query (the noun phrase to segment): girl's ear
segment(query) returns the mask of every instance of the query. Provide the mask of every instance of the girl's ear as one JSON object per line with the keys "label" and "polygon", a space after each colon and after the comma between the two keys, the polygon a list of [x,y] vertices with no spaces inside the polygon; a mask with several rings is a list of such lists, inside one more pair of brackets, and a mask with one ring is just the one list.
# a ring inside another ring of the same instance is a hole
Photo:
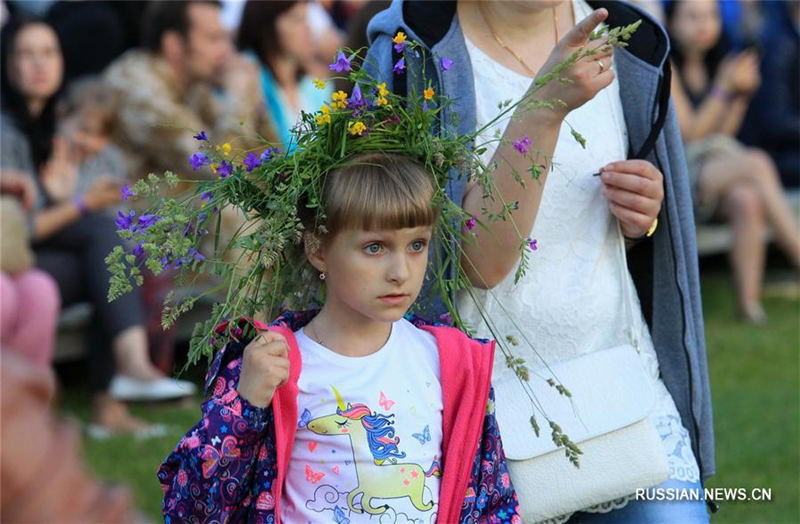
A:
{"label": "girl's ear", "polygon": [[316,234],[307,231],[303,233],[304,247],[304,252],[311,265],[320,272],[324,273],[326,269],[324,257],[321,240]]}

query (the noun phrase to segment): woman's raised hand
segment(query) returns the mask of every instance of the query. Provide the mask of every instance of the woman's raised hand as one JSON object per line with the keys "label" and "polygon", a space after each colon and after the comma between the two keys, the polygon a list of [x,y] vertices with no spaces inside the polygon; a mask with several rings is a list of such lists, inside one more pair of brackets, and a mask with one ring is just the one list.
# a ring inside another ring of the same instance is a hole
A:
{"label": "woman's raised hand", "polygon": [[537,79],[542,77],[567,60],[582,47],[589,49],[597,49],[597,53],[580,60],[558,76],[568,79],[565,83],[555,79],[545,84],[537,94],[536,98],[543,101],[560,100],[563,104],[556,104],[553,110],[556,116],[562,119],[570,112],[590,100],[602,89],[610,84],[614,78],[614,74],[610,67],[613,56],[613,47],[607,44],[603,38],[590,42],[589,39],[592,33],[609,15],[606,9],[597,9],[578,23],[565,35],[560,39],[541,68]]}
{"label": "woman's raised hand", "polygon": [[259,334],[245,347],[239,382],[237,388],[239,395],[255,406],[264,408],[270,405],[274,393],[277,387],[287,382],[289,375],[288,344],[285,337],[272,331],[267,331]]}
{"label": "woman's raised hand", "polygon": [[57,135],[53,140],[53,151],[50,158],[41,169],[41,178],[42,184],[50,200],[57,203],[67,201],[74,196],[77,183],[78,171],[78,164],[67,140]]}

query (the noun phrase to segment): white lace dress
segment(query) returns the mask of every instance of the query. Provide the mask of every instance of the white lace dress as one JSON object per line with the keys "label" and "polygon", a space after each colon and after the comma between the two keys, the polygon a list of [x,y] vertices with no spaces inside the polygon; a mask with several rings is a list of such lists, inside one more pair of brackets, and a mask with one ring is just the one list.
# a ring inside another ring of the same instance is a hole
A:
{"label": "white lace dress", "polygon": [[[699,470],[692,452],[689,438],[670,395],[660,378],[656,353],[629,273],[619,269],[625,263],[620,252],[618,227],[601,192],[604,185],[593,174],[608,163],[626,158],[627,138],[617,80],[592,100],[569,114],[561,130],[554,156],[554,170],[549,174],[531,237],[537,240],[537,250],[532,253],[530,268],[518,284],[514,285],[514,271],[492,291],[472,290],[475,296],[495,325],[500,336],[512,335],[518,340],[530,340],[536,353],[523,343],[513,348],[532,368],[543,361],[554,362],[629,342],[624,329],[631,323],[622,304],[628,299],[635,307],[634,325],[640,326],[640,354],[655,384],[657,399],[652,418],[662,439],[673,479],[694,482],[699,481]],[[475,81],[477,126],[481,126],[499,114],[498,104],[505,100],[518,100],[528,89],[531,79],[501,66],[467,40]],[[534,437],[529,421],[532,409],[515,375],[498,351],[493,380],[497,397],[496,410],[513,410],[516,427],[502,427],[500,431],[528,432]],[[483,337],[490,334],[473,300],[465,293],[459,297],[458,306],[463,319]],[[604,512],[624,506],[631,496],[587,509]],[[591,10],[582,0],[574,1],[576,20],[585,17]],[[488,130],[484,138],[501,136],[507,125],[505,121]],[[571,135],[570,125],[586,138],[586,150]],[[489,162],[497,146],[493,142],[484,154],[484,160]]]}

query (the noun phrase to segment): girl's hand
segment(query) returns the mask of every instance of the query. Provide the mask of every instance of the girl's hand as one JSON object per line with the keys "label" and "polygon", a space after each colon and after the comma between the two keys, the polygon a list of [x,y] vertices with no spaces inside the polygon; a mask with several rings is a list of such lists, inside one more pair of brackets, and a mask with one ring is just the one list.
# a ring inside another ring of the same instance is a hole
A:
{"label": "girl's hand", "polygon": [[610,163],[600,170],[601,180],[605,186],[602,194],[608,198],[611,213],[619,220],[624,235],[629,238],[638,238],[646,234],[653,224],[660,211],[664,196],[662,173],[651,162],[635,159]]}
{"label": "girl's hand", "polygon": [[589,43],[590,34],[609,16],[606,9],[597,9],[577,24],[556,44],[545,63],[541,67],[539,77],[566,61],[571,55],[582,47],[589,49],[598,49],[597,54],[585,58],[577,62],[560,75],[570,81],[565,83],[554,80],[544,85],[536,96],[540,101],[557,100],[564,102],[564,106],[558,105],[552,109],[558,117],[563,119],[568,113],[584,104],[614,80],[614,74],[610,67],[613,59],[613,47],[606,44],[605,39],[601,38],[596,41]]}
{"label": "girl's hand", "polygon": [[274,393],[277,387],[287,382],[289,377],[288,345],[286,339],[280,334],[270,331],[260,333],[247,345],[244,351],[241,373],[237,390],[240,396],[255,406],[264,408],[270,405]]}
{"label": "girl's hand", "polygon": [[53,140],[53,151],[51,157],[43,166],[41,170],[41,178],[42,184],[50,200],[57,203],[66,201],[74,197],[78,175],[78,165],[71,151],[67,140],[57,135]]}
{"label": "girl's hand", "polygon": [[95,181],[83,195],[86,206],[89,211],[96,211],[104,209],[121,201],[121,185],[117,180],[109,176],[103,176]]}

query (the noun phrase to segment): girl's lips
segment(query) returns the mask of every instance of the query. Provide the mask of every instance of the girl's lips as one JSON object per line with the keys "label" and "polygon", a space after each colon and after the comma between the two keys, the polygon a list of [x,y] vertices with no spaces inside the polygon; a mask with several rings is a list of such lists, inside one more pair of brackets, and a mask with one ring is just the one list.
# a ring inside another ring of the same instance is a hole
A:
{"label": "girl's lips", "polygon": [[384,295],[379,297],[382,301],[392,304],[399,304],[403,302],[407,299],[408,295],[404,294],[392,294],[388,295]]}

